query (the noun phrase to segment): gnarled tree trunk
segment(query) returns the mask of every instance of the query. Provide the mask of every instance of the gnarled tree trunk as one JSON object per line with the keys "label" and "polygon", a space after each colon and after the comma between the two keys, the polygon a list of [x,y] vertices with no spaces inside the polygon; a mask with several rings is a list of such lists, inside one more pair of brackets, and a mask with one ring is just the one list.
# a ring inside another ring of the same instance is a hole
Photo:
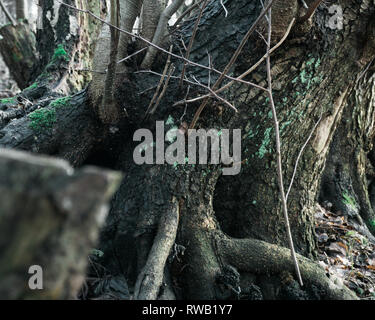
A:
{"label": "gnarled tree trunk", "polygon": [[[221,94],[238,108],[238,114],[221,102],[212,99],[199,117],[196,127],[206,129],[242,129],[242,169],[238,176],[222,176],[222,165],[138,165],[134,163],[133,152],[136,145],[131,139],[136,128],[147,128],[155,132],[155,120],[164,120],[166,130],[192,120],[200,103],[193,103],[180,107],[172,105],[186,96],[187,87],[179,88],[179,79],[172,78],[156,113],[145,120],[145,113],[153,94],[149,88],[158,84],[160,77],[128,68],[129,81],[120,84],[114,96],[129,115],[114,128],[104,128],[88,117],[81,123],[75,123],[75,139],[82,132],[89,132],[81,124],[98,124],[90,144],[90,152],[79,153],[79,165],[85,162],[108,165],[124,172],[124,180],[113,200],[106,226],[102,233],[101,248],[105,255],[99,260],[113,275],[125,275],[131,287],[136,286],[136,297],[159,297],[170,290],[177,298],[210,299],[237,298],[241,291],[251,297],[252,284],[259,286],[265,299],[280,298],[278,287],[295,286],[293,265],[287,245],[285,227],[279,199],[272,118],[266,94],[261,90],[237,82]],[[372,153],[374,108],[373,83],[374,70],[372,64],[375,53],[372,23],[374,16],[373,1],[340,0],[339,5],[344,9],[343,29],[328,24],[333,15],[322,6],[309,21],[296,22],[286,40],[271,56],[274,99],[280,122],[283,166],[287,190],[292,178],[297,156],[315,126],[312,138],[307,145],[297,168],[293,186],[288,198],[291,227],[305,285],[294,298],[347,299],[356,297],[348,289],[335,284],[313,260],[317,250],[314,235],[314,206],[319,197],[332,201],[340,198],[341,186],[348,189],[348,196],[358,199],[357,212],[371,230],[374,217],[367,182],[372,173],[367,155]],[[208,65],[207,50],[216,69],[223,70],[261,10],[261,3],[242,0],[223,1],[229,13],[225,19],[225,10],[218,1],[210,2],[202,18],[190,56],[194,62]],[[266,49],[262,39],[255,33],[247,43],[229,75],[238,76],[263,57]],[[180,38],[187,44],[193,31],[194,21],[187,21],[174,38],[174,53],[184,52]],[[204,84],[217,79],[218,75],[203,68],[188,66],[188,73]],[[245,79],[266,87],[266,67],[262,65]],[[282,23],[276,19],[274,29],[276,38],[284,34],[295,13],[292,9]],[[12,124],[3,126],[0,144],[13,147],[10,132]],[[170,256],[165,265],[158,263],[154,269],[150,264],[158,254],[163,258],[170,251]],[[280,12],[289,1],[278,0],[273,15],[277,17]],[[55,144],[54,153],[67,158],[75,152],[65,153],[59,144]],[[190,86],[189,99],[203,93],[200,87]],[[184,65],[181,60],[172,58],[178,77]],[[59,123],[53,123],[51,136],[59,127]],[[294,1],[295,9],[301,14],[298,2]],[[166,226],[167,217],[172,217],[170,226]],[[21,135],[18,139],[22,141],[27,137]],[[156,64],[155,71],[163,68]],[[165,237],[159,236],[164,232],[169,234]],[[110,161],[105,158],[111,152]]]}

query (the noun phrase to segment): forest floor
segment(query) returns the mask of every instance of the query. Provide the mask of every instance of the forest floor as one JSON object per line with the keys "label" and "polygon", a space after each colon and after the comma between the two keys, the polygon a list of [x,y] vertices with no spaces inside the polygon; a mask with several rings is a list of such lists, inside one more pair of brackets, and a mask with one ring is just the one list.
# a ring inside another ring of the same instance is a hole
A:
{"label": "forest floor", "polygon": [[334,276],[344,283],[347,287],[356,292],[357,296],[361,299],[366,300],[375,300],[375,244],[374,240],[369,238],[361,232],[360,223],[354,219],[330,211],[317,204],[315,213],[316,223],[315,229],[317,237],[319,250],[319,263],[326,271],[330,276]]}

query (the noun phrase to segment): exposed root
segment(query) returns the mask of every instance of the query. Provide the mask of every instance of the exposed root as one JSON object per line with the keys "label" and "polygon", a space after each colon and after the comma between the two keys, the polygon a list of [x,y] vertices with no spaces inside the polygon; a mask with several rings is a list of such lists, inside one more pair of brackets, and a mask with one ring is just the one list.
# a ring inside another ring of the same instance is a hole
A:
{"label": "exposed root", "polygon": [[174,243],[176,237],[179,220],[179,204],[176,198],[172,197],[171,204],[168,210],[166,210],[160,221],[158,231],[151,249],[145,266],[138,276],[134,292],[134,299],[143,300],[156,300],[158,296],[160,288],[163,282],[165,265],[171,248]]}
{"label": "exposed root", "polygon": [[[293,274],[294,268],[293,262],[290,258],[290,250],[286,248],[255,239],[231,239],[220,233],[215,236],[218,248],[220,254],[226,262],[236,267],[241,271],[245,271],[260,274],[279,274],[285,270]],[[357,296],[341,283],[336,283],[331,279],[327,277],[323,269],[316,263],[302,256],[297,254],[297,257],[300,267],[301,274],[306,284],[318,286],[323,294],[322,298],[332,300],[358,300]]]}

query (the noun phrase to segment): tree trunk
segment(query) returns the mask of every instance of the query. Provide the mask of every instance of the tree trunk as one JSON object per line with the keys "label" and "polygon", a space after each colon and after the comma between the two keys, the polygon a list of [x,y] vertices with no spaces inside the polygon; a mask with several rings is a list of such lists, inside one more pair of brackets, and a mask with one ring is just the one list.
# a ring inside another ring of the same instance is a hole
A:
{"label": "tree trunk", "polygon": [[[211,100],[198,119],[196,127],[206,129],[242,129],[242,168],[239,175],[223,177],[221,165],[136,165],[132,156],[136,145],[132,140],[133,132],[140,127],[150,129],[155,134],[155,120],[165,120],[165,130],[191,122],[199,104],[188,104],[186,108],[171,105],[185,97],[187,88],[179,88],[179,79],[172,78],[156,112],[148,119],[143,118],[153,94],[149,88],[158,84],[160,77],[131,71],[127,72],[131,81],[122,83],[114,95],[127,111],[128,118],[121,120],[113,135],[105,128],[93,134],[90,152],[80,153],[80,164],[84,162],[109,165],[124,172],[124,180],[113,200],[106,226],[101,235],[101,249],[105,255],[99,261],[114,275],[125,275],[131,287],[136,286],[136,291],[151,278],[161,279],[160,268],[149,268],[149,263],[159,251],[163,257],[170,244],[160,245],[162,229],[172,234],[173,228],[164,228],[167,214],[179,220],[175,244],[166,263],[163,282],[153,281],[157,289],[145,286],[137,296],[162,296],[165,290],[171,290],[177,298],[202,299],[228,299],[241,297],[250,298],[252,285],[260,286],[264,299],[281,298],[276,294],[282,286],[295,286],[293,265],[287,245],[285,227],[279,199],[272,118],[266,93],[242,83],[236,83],[221,94],[238,108],[238,114],[220,101]],[[283,166],[287,191],[301,149],[315,126],[314,134],[302,154],[288,199],[291,227],[305,285],[294,298],[347,299],[356,297],[349,290],[333,283],[313,260],[317,251],[314,234],[314,207],[318,198],[342,200],[342,186],[348,189],[348,196],[358,200],[358,213],[371,229],[373,218],[371,198],[367,185],[372,171],[367,155],[372,155],[374,108],[373,84],[374,70],[371,64],[375,54],[372,23],[374,7],[348,0],[341,0],[344,17],[343,29],[332,29],[327,22],[332,16],[327,9],[319,8],[313,18],[301,24],[297,22],[286,40],[271,57],[274,98],[280,123]],[[223,1],[229,13],[227,17],[220,2],[210,2],[204,14],[189,59],[208,66],[207,50],[215,68],[222,71],[261,10],[260,3],[243,0]],[[229,75],[238,76],[264,56],[265,44],[255,32],[247,43]],[[174,40],[174,54],[184,50],[180,38],[188,44],[195,21],[187,21]],[[188,66],[188,73],[204,84],[216,80],[219,75],[202,68]],[[266,87],[265,66],[261,66],[245,79]],[[10,133],[12,123],[4,127],[0,145],[13,147]],[[275,21],[275,37],[282,35],[290,21]],[[191,86],[188,99],[207,93],[199,87]],[[176,69],[174,75],[179,76],[183,66],[182,60],[172,59]],[[49,43],[41,42],[44,60],[48,62]],[[60,146],[54,143],[54,154],[67,157]],[[276,18],[283,7],[280,0],[273,14]],[[274,287],[273,294],[265,289]],[[333,186],[328,193],[326,184]],[[109,161],[105,158],[109,154],[113,155]],[[65,42],[60,37],[56,43]]]}
{"label": "tree trunk", "polygon": [[26,0],[16,0],[16,15],[17,19],[21,20],[26,18]]}
{"label": "tree trunk", "polygon": [[17,25],[14,26],[11,24],[6,25],[0,29],[0,35],[3,37],[0,41],[0,50],[5,62],[9,69],[12,76],[21,90],[29,85],[32,78],[31,73],[32,73],[32,69],[37,60],[35,48],[35,37],[26,21],[18,21]]}

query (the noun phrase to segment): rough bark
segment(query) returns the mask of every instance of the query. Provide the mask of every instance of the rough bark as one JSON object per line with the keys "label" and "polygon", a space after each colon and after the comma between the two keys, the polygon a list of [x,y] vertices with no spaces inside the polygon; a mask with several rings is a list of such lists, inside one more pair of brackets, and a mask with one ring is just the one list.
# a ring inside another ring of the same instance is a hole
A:
{"label": "rough bark", "polygon": [[26,18],[26,0],[16,0],[16,15],[17,19],[21,20]]}
{"label": "rough bark", "polygon": [[[42,1],[39,13],[36,37],[37,41],[37,50],[39,54],[39,60],[35,68],[35,73],[38,77],[37,82],[44,82],[46,79],[52,91],[65,94],[73,93],[85,88],[91,79],[92,59],[95,45],[100,28],[100,24],[87,16],[58,2],[50,0]],[[79,1],[78,8],[83,10],[87,9],[100,16],[106,11],[102,1]],[[74,7],[77,1],[71,0],[65,1],[65,3]],[[89,2],[89,8],[85,7]]]}
{"label": "rough bark", "polygon": [[[74,171],[67,162],[51,158],[39,157],[26,153],[0,149],[0,200],[1,204],[0,219],[0,297],[4,299],[74,299],[83,282],[87,264],[87,257],[91,249],[95,247],[99,228],[104,223],[108,208],[107,202],[114,193],[121,178],[120,174],[113,171],[102,171],[92,167],[88,167]],[[29,274],[29,267],[37,265],[42,268],[42,290],[32,290],[27,283],[33,274]]]}
{"label": "rough bark", "polygon": [[[229,177],[220,177],[220,168],[212,167],[196,172],[184,166],[175,169],[176,173],[151,168],[145,174],[127,164],[125,153],[118,165],[128,172],[128,182],[124,183],[114,201],[107,229],[103,234],[102,244],[110,243],[116,251],[126,253],[127,261],[132,261],[137,256],[144,256],[145,247],[151,248],[153,236],[149,234],[146,241],[136,247],[141,248],[138,253],[127,243],[140,242],[139,236],[133,240],[132,229],[141,230],[140,221],[147,221],[148,229],[156,227],[161,208],[154,209],[155,200],[140,199],[136,194],[154,194],[161,201],[156,195],[176,194],[176,181],[192,181],[182,185],[179,198],[186,204],[181,208],[181,220],[176,242],[186,248],[181,264],[171,269],[183,290],[182,298],[219,298],[214,280],[223,268],[213,246],[206,228],[215,230],[220,228],[232,237],[261,239],[270,243],[286,246],[287,242],[278,197],[276,178],[272,123],[265,96],[255,89],[250,89],[244,85],[234,85],[224,94],[229,101],[235,101],[240,111],[238,115],[234,115],[223,106],[214,103],[208,107],[199,120],[198,128],[243,128],[243,158],[245,163],[239,176]],[[299,253],[312,257],[316,252],[315,246],[313,209],[319,190],[319,184],[332,139],[346,106],[351,103],[349,98],[356,85],[356,76],[364,70],[356,61],[360,59],[363,44],[358,44],[354,35],[367,28],[373,11],[369,6],[366,10],[351,3],[351,10],[355,12],[344,26],[344,30],[330,30],[324,22],[330,17],[326,10],[318,9],[314,22],[303,28],[307,34],[301,34],[301,28],[295,27],[286,43],[272,57],[275,99],[280,120],[282,143],[283,166],[288,187],[298,153],[317,121],[321,118],[312,140],[304,152],[289,199],[290,214],[293,236]],[[222,68],[241,37],[251,24],[248,19],[255,18],[260,11],[256,4],[239,5],[229,1],[227,5],[236,21],[221,19],[223,12],[213,4],[203,18],[203,26],[198,35],[191,56],[194,61],[207,64],[207,47],[217,68]],[[260,45],[262,41],[256,41],[257,47],[250,40],[232,72],[238,74],[244,71],[262,56],[265,48]],[[179,119],[184,111],[167,108],[175,98],[171,97],[176,91],[176,85],[171,83],[165,102],[153,119]],[[120,258],[122,267],[130,280],[142,269]],[[249,79],[264,86],[264,70],[261,66]],[[205,83],[208,78],[207,71],[191,67],[192,71],[199,80]],[[194,105],[189,105],[184,120],[190,121],[194,113]],[[188,23],[181,31],[189,36],[192,26]],[[117,270],[109,257],[104,263]],[[140,91],[147,86],[138,77],[137,82],[141,86]],[[138,190],[128,191],[132,184],[140,186]],[[213,179],[209,184],[203,175],[210,175]],[[351,297],[344,289],[342,297]],[[173,186],[167,191],[166,182]],[[182,66],[176,60],[177,70]],[[141,201],[141,207],[133,207]],[[314,277],[317,283],[322,277]],[[362,19],[353,19],[361,14]],[[174,125],[179,125],[179,121],[175,120]],[[349,1],[341,4],[349,6]],[[127,144],[126,150],[132,150]],[[207,19],[211,16],[218,19]],[[163,180],[163,186],[158,186]]]}
{"label": "rough bark", "polygon": [[[149,88],[158,84],[159,76],[128,72],[131,82],[123,83],[116,95],[118,100],[125,103],[129,115],[125,127],[119,127],[119,139],[111,143],[104,139],[104,146],[94,155],[99,159],[116,144],[119,155],[114,166],[124,172],[125,177],[119,190],[113,199],[110,213],[101,237],[101,248],[105,254],[100,261],[115,277],[123,273],[132,288],[137,277],[152,258],[156,229],[173,199],[179,202],[180,221],[176,240],[166,264],[171,275],[172,288],[177,298],[210,299],[229,299],[238,297],[241,280],[250,274],[254,284],[261,286],[265,298],[272,298],[266,294],[267,277],[280,278],[285,269],[291,271],[292,261],[288,259],[287,243],[277,184],[272,121],[265,93],[244,84],[234,84],[222,95],[238,107],[239,112],[235,113],[220,102],[211,100],[198,119],[197,128],[242,129],[242,170],[238,176],[221,176],[221,165],[147,165],[137,166],[132,157],[135,146],[131,138],[135,129],[141,126],[155,132],[155,120],[166,120],[166,130],[192,120],[198,105],[190,103],[187,108],[171,107],[173,103],[184,98],[187,91],[179,91],[178,80],[172,79],[166,93],[157,110],[149,119],[141,122],[153,93]],[[299,151],[319,119],[313,138],[306,148],[298,167],[294,185],[289,196],[289,210],[293,236],[297,250],[301,255],[312,257],[316,254],[313,209],[318,196],[322,174],[333,139],[347,112],[357,109],[355,118],[348,114],[349,124],[354,127],[349,131],[359,149],[362,161],[355,164],[359,168],[357,192],[364,187],[363,166],[367,161],[365,156],[372,149],[364,140],[372,141],[373,102],[372,85],[367,82],[374,74],[369,64],[375,53],[371,34],[374,9],[368,1],[360,4],[354,1],[344,0],[340,2],[345,12],[344,30],[331,30],[325,22],[332,16],[323,8],[319,8],[312,20],[303,25],[295,25],[286,42],[271,57],[274,97],[280,121],[283,166],[288,187]],[[203,16],[190,56],[196,62],[208,65],[207,49],[216,69],[222,70],[232,56],[241,40],[262,9],[259,3],[242,0],[224,2],[230,14],[224,19],[224,10],[218,1],[211,2]],[[301,258],[303,274],[310,286],[301,296],[311,298],[353,298],[351,293],[327,279],[314,263]],[[232,77],[241,74],[265,54],[265,46],[255,33],[230,71]],[[176,53],[180,53],[180,36],[187,44],[195,21],[187,21],[182,27],[174,40]],[[188,71],[204,84],[219,77],[216,73],[190,66]],[[245,79],[261,85],[266,85],[264,65]],[[152,298],[163,293],[156,289],[161,280],[160,265],[157,263],[157,279],[152,286]],[[188,97],[195,97],[202,93],[201,89],[192,87]],[[174,59],[177,75],[183,66],[180,60]],[[265,255],[259,255],[246,249],[246,244]],[[315,296],[311,292],[316,285],[322,291]],[[367,68],[367,74],[359,82],[358,77]],[[338,139],[345,145],[345,136],[338,134]],[[263,259],[267,260],[267,269],[261,269]],[[6,134],[11,127],[9,123],[2,131]],[[372,107],[364,111],[370,100]],[[55,151],[60,155],[61,151],[58,146]],[[347,170],[355,170],[351,164]],[[343,161],[352,161],[349,156]]]}
{"label": "rough bark", "polygon": [[17,25],[13,26],[12,24],[5,25],[0,30],[0,35],[3,37],[0,41],[0,52],[5,62],[8,67],[13,78],[21,90],[27,87],[33,79],[31,75],[33,67],[37,60],[36,56],[35,41],[35,37],[27,22],[23,21],[18,21]]}

